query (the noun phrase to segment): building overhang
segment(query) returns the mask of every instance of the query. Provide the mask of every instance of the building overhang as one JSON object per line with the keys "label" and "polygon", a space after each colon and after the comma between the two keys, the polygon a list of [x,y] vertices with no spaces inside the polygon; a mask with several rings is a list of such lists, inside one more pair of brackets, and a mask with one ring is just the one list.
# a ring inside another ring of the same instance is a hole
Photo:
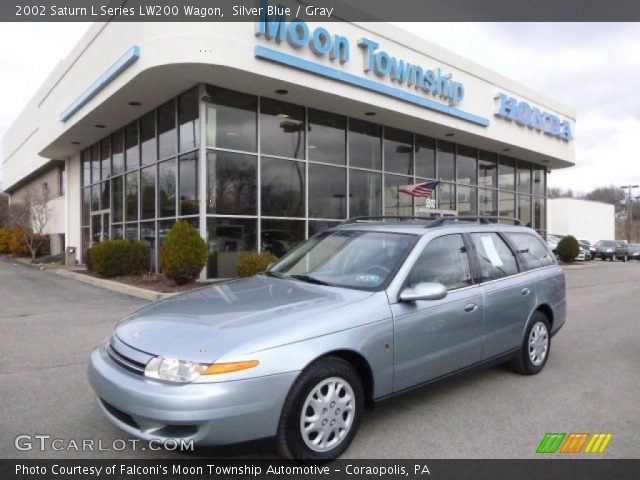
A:
{"label": "building overhang", "polygon": [[[279,78],[225,65],[197,63],[173,63],[156,66],[142,70],[100,102],[93,100],[87,107],[76,113],[63,133],[41,150],[39,154],[46,158],[64,158],[72,156],[173,97],[200,83],[206,83],[247,93],[280,99],[284,101],[415,132],[443,140],[464,144],[542,165],[549,169],[554,169],[572,166],[573,162],[552,156],[508,141],[495,140],[485,135],[481,128],[474,130],[453,126],[447,115],[435,113],[426,118],[416,117],[414,108],[403,109],[401,99],[394,103],[396,108],[388,108],[383,102],[377,103],[359,100],[351,92],[356,86],[342,86],[336,80],[327,79],[322,82],[331,88],[324,89],[312,88],[304,79],[309,73],[288,69],[289,74]],[[279,96],[273,92],[287,89],[287,95]],[[491,117],[491,122],[505,121]]]}

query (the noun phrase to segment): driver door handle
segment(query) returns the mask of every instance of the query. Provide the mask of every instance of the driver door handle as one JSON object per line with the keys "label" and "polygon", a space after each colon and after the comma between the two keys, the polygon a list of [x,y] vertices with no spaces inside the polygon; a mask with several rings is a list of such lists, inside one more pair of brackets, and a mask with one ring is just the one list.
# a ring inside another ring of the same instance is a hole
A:
{"label": "driver door handle", "polygon": [[464,308],[465,312],[471,312],[477,309],[477,304],[473,303],[468,303]]}
{"label": "driver door handle", "polygon": [[521,292],[521,294],[526,296],[527,295],[531,292],[530,291],[528,288],[523,288]]}

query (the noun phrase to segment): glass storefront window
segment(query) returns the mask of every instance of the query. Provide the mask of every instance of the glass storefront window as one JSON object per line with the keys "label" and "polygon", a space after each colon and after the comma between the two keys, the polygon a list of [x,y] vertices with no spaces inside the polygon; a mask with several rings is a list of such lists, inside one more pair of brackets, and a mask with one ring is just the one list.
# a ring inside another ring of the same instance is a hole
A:
{"label": "glass storefront window", "polygon": [[413,135],[408,132],[388,127],[384,131],[384,171],[391,172],[407,175],[413,175]]}
{"label": "glass storefront window", "polygon": [[342,222],[335,221],[311,220],[310,220],[308,224],[308,236],[311,237],[328,229],[337,226]]}
{"label": "glass storefront window", "polygon": [[356,170],[349,171],[349,200],[350,210],[349,217],[364,216],[372,216],[381,215],[381,209],[382,175],[379,173]]}
{"label": "glass storefront window", "polygon": [[138,172],[134,172],[126,175],[125,178],[125,221],[133,221],[138,220]]}
{"label": "glass storefront window", "polygon": [[382,128],[378,125],[354,119],[349,119],[349,162],[350,166],[355,167],[379,170],[382,170],[382,161],[381,146],[382,148],[381,136]]}
{"label": "glass storefront window", "polygon": [[112,222],[118,223],[124,221],[123,194],[123,176],[118,176],[111,179],[112,191],[112,201],[111,205],[112,215]]}
{"label": "glass storefront window", "polygon": [[543,196],[546,194],[545,183],[545,171],[544,167],[533,166],[533,180],[532,184],[533,190],[533,194],[537,196]]}
{"label": "glass storefront window", "polygon": [[176,130],[175,107],[175,100],[172,100],[157,108],[157,123],[158,145],[158,158],[163,159],[176,154]]}
{"label": "glass storefront window", "polygon": [[156,238],[155,221],[150,221],[146,222],[140,222],[140,240],[147,245],[150,251],[150,268],[153,272],[156,268]]}
{"label": "glass storefront window", "polygon": [[81,152],[82,177],[82,185],[87,186],[91,184],[91,169],[90,150],[86,149]]}
{"label": "glass storefront window", "polygon": [[256,235],[257,229],[257,219],[237,218],[224,218],[208,217],[207,222],[207,242],[209,247],[208,278],[228,278],[237,277],[236,265],[238,261],[240,253],[246,251],[255,251],[257,247]]}
{"label": "glass storefront window", "polygon": [[477,149],[468,147],[466,146],[458,145],[456,157],[457,175],[457,181],[460,183],[470,184],[474,185],[477,184]]}
{"label": "glass storefront window", "polygon": [[208,152],[207,157],[207,212],[231,215],[257,215],[257,157],[252,155],[240,154],[228,152]]}
{"label": "glass storefront window", "polygon": [[100,210],[100,186],[96,184],[91,187],[91,210],[92,212]]}
{"label": "glass storefront window", "polygon": [[413,198],[412,196],[400,191],[401,187],[413,183],[411,177],[407,177],[385,174],[384,177],[384,214],[392,216],[413,215]]}
{"label": "glass storefront window", "polygon": [[141,191],[140,195],[141,209],[141,219],[152,219],[156,217],[156,207],[155,203],[156,201],[156,165],[144,168],[140,170],[141,176]]}
{"label": "glass storefront window", "polygon": [[171,159],[158,164],[158,218],[176,216],[176,163],[175,159]]}
{"label": "glass storefront window", "polygon": [[91,206],[91,187],[86,187],[82,189],[82,225],[84,226],[89,225]]}
{"label": "glass storefront window", "polygon": [[519,193],[531,193],[531,164],[527,162],[522,161],[518,161],[517,168],[518,180],[518,184],[517,188]]}
{"label": "glass storefront window", "polygon": [[261,158],[261,197],[262,215],[285,217],[305,217],[305,166],[303,162],[269,158]]}
{"label": "glass storefront window", "polygon": [[534,218],[533,227],[538,230],[546,230],[545,203],[545,198],[534,197],[533,202]]}
{"label": "glass storefront window", "polygon": [[417,176],[431,179],[435,179],[436,174],[435,157],[435,140],[431,138],[420,135],[415,135],[415,168]]}
{"label": "glass storefront window", "polygon": [[90,148],[90,152],[92,177],[92,183],[98,183],[101,178],[100,153],[100,146],[98,142]]}
{"label": "glass storefront window", "polygon": [[261,226],[261,237],[260,242],[262,251],[270,251],[279,258],[287,253],[305,240],[305,221],[301,220],[289,220],[263,219]]}
{"label": "glass storefront window", "polygon": [[100,142],[101,172],[101,179],[108,179],[111,175],[111,148],[110,139],[106,138]]}
{"label": "glass storefront window", "polygon": [[455,185],[441,182],[437,187],[437,199],[438,209],[442,210],[455,211],[456,209],[455,198]]}
{"label": "glass storefront window", "polygon": [[194,152],[179,157],[179,203],[180,210],[179,215],[197,215],[199,211],[198,178],[198,152]]}
{"label": "glass storefront window", "polygon": [[437,175],[441,180],[454,181],[455,179],[455,145],[452,143],[444,141],[437,141]]}
{"label": "glass storefront window", "polygon": [[320,218],[333,218],[340,219],[345,218],[347,197],[346,186],[346,169],[339,167],[332,167],[323,165],[309,164],[308,180],[309,182],[308,192],[309,212],[309,217]]}
{"label": "glass storefront window", "polygon": [[112,134],[111,138],[112,150],[112,167],[113,175],[117,175],[124,172],[124,130],[121,129]]}
{"label": "glass storefront window", "polygon": [[110,181],[105,181],[100,184],[100,209],[110,209]]}
{"label": "glass storefront window", "polygon": [[150,112],[141,118],[140,123],[141,161],[142,165],[148,165],[154,163],[157,159],[156,126],[155,110]]}
{"label": "glass storefront window", "polygon": [[81,261],[82,263],[86,263],[87,257],[87,252],[88,250],[91,246],[91,237],[90,228],[82,228],[82,233],[81,231],[82,239],[82,256]]}
{"label": "glass storefront window", "polygon": [[531,197],[524,195],[518,195],[518,217],[524,226],[532,227],[531,208]]}
{"label": "glass storefront window", "polygon": [[134,241],[138,240],[139,239],[138,232],[138,224],[136,223],[128,223],[124,225],[124,238]]}
{"label": "glass storefront window", "polygon": [[308,151],[309,159],[314,161],[344,165],[346,162],[346,117],[312,109],[309,109],[308,144]]}
{"label": "glass storefront window", "polygon": [[262,98],[260,105],[260,126],[261,150],[263,154],[294,158],[304,158],[305,132],[304,122],[305,118],[304,107],[266,98]]}
{"label": "glass storefront window", "polygon": [[457,210],[459,215],[478,215],[477,200],[477,189],[474,187],[459,185],[457,188],[457,197],[458,201],[457,206]]}
{"label": "glass storefront window", "polygon": [[499,177],[498,182],[498,187],[503,190],[515,191],[515,160],[511,158],[500,156],[499,159],[498,173]]}
{"label": "glass storefront window", "polygon": [[515,207],[515,194],[501,191],[499,193],[499,216],[509,218],[517,218]]}
{"label": "glass storefront window", "polygon": [[479,215],[492,216],[498,216],[498,208],[497,191],[493,190],[479,188]]}
{"label": "glass storefront window", "polygon": [[176,220],[173,219],[169,220],[159,220],[157,223],[157,234],[156,238],[157,246],[158,266],[158,270],[161,271],[162,269],[162,260],[163,248],[167,237],[171,229],[176,222]]}
{"label": "glass storefront window", "polygon": [[199,145],[200,132],[198,88],[196,87],[178,97],[178,114],[179,136],[179,151],[183,152],[197,148]]}
{"label": "glass storefront window", "polygon": [[497,188],[498,183],[497,182],[498,169],[497,160],[497,154],[481,150],[479,153],[479,179],[478,184],[480,187],[491,188]]}
{"label": "glass storefront window", "polygon": [[257,124],[257,97],[225,89],[207,85],[206,90],[208,99],[207,108],[207,146],[250,152],[256,152]]}
{"label": "glass storefront window", "polygon": [[115,225],[111,225],[111,233],[110,238],[113,239],[120,239],[124,238],[124,226],[121,224],[117,224]]}
{"label": "glass storefront window", "polygon": [[126,170],[131,170],[139,167],[140,163],[139,140],[139,130],[138,121],[135,121],[125,127],[125,160]]}

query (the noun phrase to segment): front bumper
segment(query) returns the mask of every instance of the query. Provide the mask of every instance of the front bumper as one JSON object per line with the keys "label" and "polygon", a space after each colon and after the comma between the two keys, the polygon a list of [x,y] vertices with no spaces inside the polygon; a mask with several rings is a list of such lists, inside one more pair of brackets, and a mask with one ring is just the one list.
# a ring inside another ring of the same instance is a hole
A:
{"label": "front bumper", "polygon": [[88,369],[89,382],[99,397],[99,405],[104,415],[115,425],[129,434],[147,441],[154,440],[178,439],[191,440],[200,445],[221,445],[241,442],[275,435],[285,399],[299,372],[292,372],[243,380],[212,383],[194,383],[175,385],[154,381],[138,374],[127,371],[113,362],[107,353],[105,343],[92,352]]}

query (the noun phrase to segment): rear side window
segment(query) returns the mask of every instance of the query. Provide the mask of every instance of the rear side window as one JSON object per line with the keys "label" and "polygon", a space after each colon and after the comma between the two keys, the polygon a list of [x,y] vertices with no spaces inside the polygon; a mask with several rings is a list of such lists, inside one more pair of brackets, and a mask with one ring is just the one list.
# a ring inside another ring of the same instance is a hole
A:
{"label": "rear side window", "polygon": [[501,278],[518,273],[517,261],[514,254],[508,246],[498,234],[489,232],[487,233],[474,233],[470,235],[476,251],[481,271],[481,281],[484,282]]}
{"label": "rear side window", "polygon": [[525,233],[508,233],[507,236],[512,243],[513,243],[525,262],[527,269],[534,269],[555,264],[552,254],[544,243],[539,239],[533,235]]}
{"label": "rear side window", "polygon": [[471,275],[469,261],[465,245],[462,236],[458,234],[440,236],[429,242],[420,255],[409,275],[409,287],[422,282],[433,282],[442,284],[449,290],[465,287],[473,283]]}

